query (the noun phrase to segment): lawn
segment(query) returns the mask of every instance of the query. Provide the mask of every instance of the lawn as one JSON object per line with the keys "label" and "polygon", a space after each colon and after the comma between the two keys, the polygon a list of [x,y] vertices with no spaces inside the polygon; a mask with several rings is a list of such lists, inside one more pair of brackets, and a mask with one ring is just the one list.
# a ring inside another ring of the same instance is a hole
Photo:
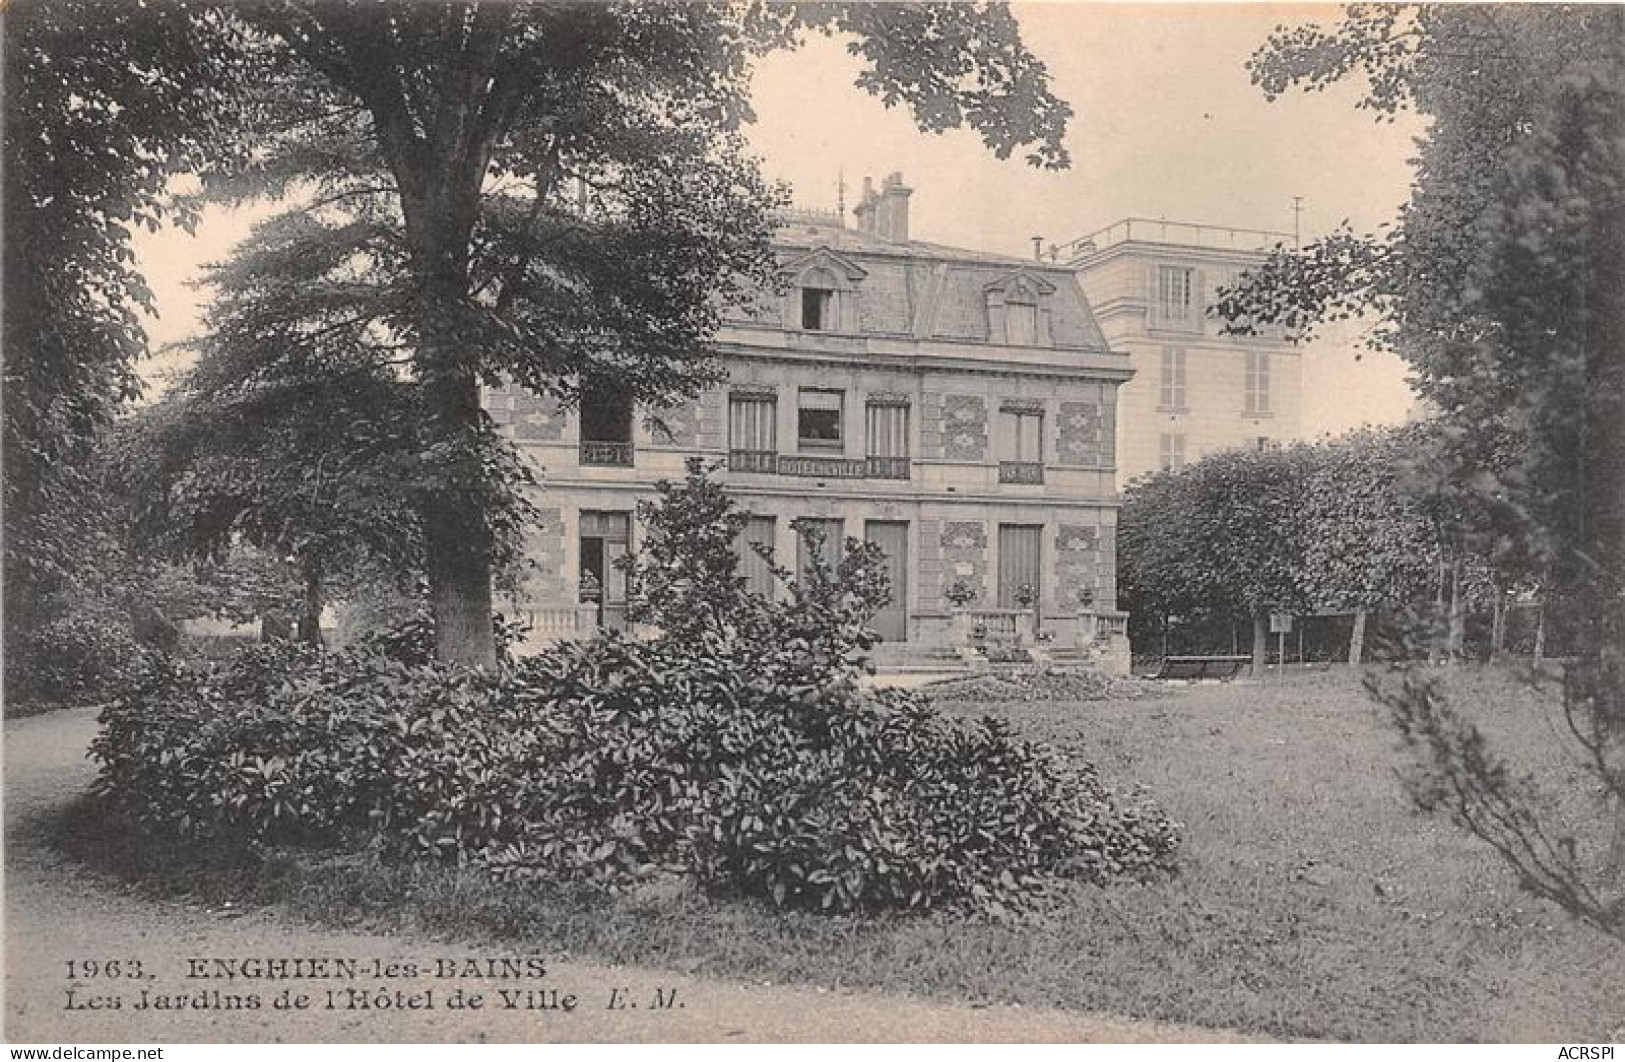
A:
{"label": "lawn", "polygon": [[[184,888],[239,902],[280,904],[305,917],[348,925],[405,926],[472,940],[521,941],[532,950],[747,979],[892,990],[945,999],[1059,1007],[1285,1036],[1361,1040],[1599,1041],[1625,1039],[1625,948],[1522,892],[1493,854],[1445,820],[1415,811],[1395,773],[1404,760],[1379,710],[1343,671],[1266,682],[1176,687],[1131,700],[953,705],[945,711],[1005,716],[1027,734],[1091,759],[1113,783],[1142,783],[1186,827],[1182,871],[1172,880],[1142,885],[1070,888],[1045,912],[1009,922],[971,922],[946,916],[869,919],[781,915],[760,906],[711,900],[674,885],[607,899],[492,884],[470,872],[382,866],[361,856],[319,863],[286,852],[249,871],[223,869],[200,875],[150,846],[117,845],[81,819],[77,848],[107,868],[144,877],[154,889]],[[1592,813],[1556,738],[1554,721],[1519,684],[1497,673],[1472,673],[1460,679],[1485,726],[1556,790],[1569,812]]]}

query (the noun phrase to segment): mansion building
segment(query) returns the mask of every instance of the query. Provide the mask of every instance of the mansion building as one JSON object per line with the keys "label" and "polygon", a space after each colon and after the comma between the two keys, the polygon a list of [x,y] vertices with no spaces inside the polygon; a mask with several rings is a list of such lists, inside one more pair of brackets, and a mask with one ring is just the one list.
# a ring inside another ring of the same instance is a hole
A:
{"label": "mansion building", "polygon": [[1067,260],[1076,271],[1110,347],[1128,354],[1135,376],[1120,390],[1118,467],[1119,486],[1145,473],[1178,468],[1222,449],[1255,448],[1301,439],[1302,351],[1279,326],[1261,325],[1253,335],[1222,334],[1224,322],[1208,312],[1218,300],[1217,289],[1234,284],[1241,273],[1262,263],[1270,249],[1294,242],[1292,234],[1130,218],[1054,250],[1052,258]]}
{"label": "mansion building", "polygon": [[[1124,615],[1115,610],[1119,392],[1144,354],[1118,352],[1095,316],[1075,265],[1004,257],[921,242],[909,235],[909,189],[895,173],[876,190],[867,182],[851,228],[839,214],[787,214],[774,243],[787,287],[726,322],[714,341],[728,380],[686,406],[658,412],[658,425],[615,393],[590,394],[566,414],[553,401],[519,390],[488,390],[486,409],[542,470],[546,486],[537,499],[546,520],[530,550],[538,568],[517,605],[539,641],[625,624],[626,578],[613,562],[638,547],[637,501],[652,498],[656,481],[681,479],[688,456],[721,466],[728,491],[750,515],[743,541],[768,544],[781,567],[799,568],[814,540],[796,529],[815,527],[831,552],[846,535],[874,542],[887,556],[893,599],[873,623],[891,653],[961,647],[972,629],[1080,652],[1117,671],[1128,668]],[[775,592],[768,566],[741,542],[742,570],[756,590]]]}

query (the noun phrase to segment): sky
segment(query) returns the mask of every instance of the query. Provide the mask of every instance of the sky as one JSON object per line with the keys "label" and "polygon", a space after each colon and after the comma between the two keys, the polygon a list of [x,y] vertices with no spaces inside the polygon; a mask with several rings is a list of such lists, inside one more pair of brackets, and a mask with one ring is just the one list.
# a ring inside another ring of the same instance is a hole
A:
{"label": "sky", "polygon": [[[1356,108],[1359,82],[1269,102],[1251,82],[1244,64],[1277,24],[1334,19],[1335,6],[1286,4],[1121,4],[1015,3],[1024,41],[1050,68],[1053,91],[1075,109],[1066,140],[1074,163],[1066,172],[1038,170],[1016,159],[997,161],[972,131],[920,134],[904,110],[890,110],[852,85],[859,66],[839,42],[816,36],[802,49],[765,58],[757,70],[753,96],[759,120],[747,134],[768,176],[790,183],[797,206],[834,210],[843,178],[850,208],[864,178],[900,171],[912,189],[910,235],[928,241],[1015,255],[1030,255],[1033,236],[1060,244],[1130,216],[1292,232],[1294,197],[1302,197],[1298,222],[1306,240],[1347,220],[1360,232],[1390,221],[1408,195],[1414,139],[1423,129],[1411,116],[1387,124]],[[1304,430],[1311,435],[1402,419],[1412,402],[1402,366],[1392,355],[1364,351],[1361,325],[1339,328],[1305,352]],[[203,263],[224,258],[259,214],[212,211],[195,239],[172,231],[137,241],[163,316],[148,327],[156,347],[194,334],[205,293],[190,286]],[[181,360],[160,355],[147,373],[158,379]]]}

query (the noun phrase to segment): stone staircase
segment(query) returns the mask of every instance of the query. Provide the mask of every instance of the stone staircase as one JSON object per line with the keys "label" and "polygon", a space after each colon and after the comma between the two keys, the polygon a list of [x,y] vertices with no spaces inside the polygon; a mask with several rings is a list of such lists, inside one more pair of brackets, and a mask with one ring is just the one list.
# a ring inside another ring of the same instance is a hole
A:
{"label": "stone staircase", "polygon": [[957,674],[967,672],[970,668],[955,649],[939,646],[923,646],[906,643],[883,642],[871,651],[870,659],[877,673],[896,674]]}

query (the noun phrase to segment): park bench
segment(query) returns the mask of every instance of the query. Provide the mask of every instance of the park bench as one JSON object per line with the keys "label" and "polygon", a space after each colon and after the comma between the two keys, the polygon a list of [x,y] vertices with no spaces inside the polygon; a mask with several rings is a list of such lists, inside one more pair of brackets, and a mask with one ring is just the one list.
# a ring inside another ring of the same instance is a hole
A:
{"label": "park bench", "polygon": [[1204,679],[1208,678],[1231,679],[1251,662],[1251,657],[1243,655],[1195,655],[1164,657],[1156,673],[1150,676],[1155,679]]}

